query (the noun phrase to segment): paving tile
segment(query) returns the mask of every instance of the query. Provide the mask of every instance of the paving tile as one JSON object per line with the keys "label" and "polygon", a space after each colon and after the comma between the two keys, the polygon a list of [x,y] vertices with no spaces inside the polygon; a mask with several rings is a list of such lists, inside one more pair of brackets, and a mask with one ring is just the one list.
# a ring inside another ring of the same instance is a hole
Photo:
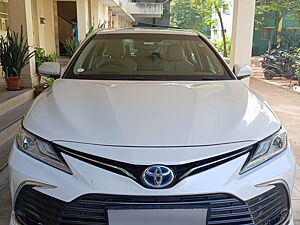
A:
{"label": "paving tile", "polygon": [[23,93],[24,93],[30,89],[23,89],[19,91],[7,91],[6,89],[2,88],[0,90],[0,103],[1,103],[19,95]]}
{"label": "paving tile", "polygon": [[0,225],[8,225],[9,220],[10,218],[11,204],[11,200],[9,188],[9,186],[8,184],[0,190]]}

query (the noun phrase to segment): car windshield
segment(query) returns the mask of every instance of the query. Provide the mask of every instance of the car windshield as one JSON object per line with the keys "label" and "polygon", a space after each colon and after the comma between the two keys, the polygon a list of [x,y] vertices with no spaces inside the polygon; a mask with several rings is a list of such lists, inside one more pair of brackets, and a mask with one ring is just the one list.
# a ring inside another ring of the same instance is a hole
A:
{"label": "car windshield", "polygon": [[195,35],[170,35],[149,33],[147,34],[97,34],[85,45],[72,62],[64,77],[73,79],[118,80],[222,80],[233,79],[220,60],[208,45],[199,37]]}

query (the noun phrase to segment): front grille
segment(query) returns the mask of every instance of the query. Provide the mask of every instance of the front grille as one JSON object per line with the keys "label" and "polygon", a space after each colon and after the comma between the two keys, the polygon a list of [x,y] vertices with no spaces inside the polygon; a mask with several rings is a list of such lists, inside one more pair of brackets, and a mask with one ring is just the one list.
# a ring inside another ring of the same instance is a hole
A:
{"label": "front grille", "polygon": [[[59,154],[63,153],[95,166],[102,168],[121,175],[126,176],[130,178],[144,187],[148,188],[141,179],[143,173],[146,168],[152,165],[137,165],[104,158],[67,148],[53,143],[52,145],[56,152]],[[168,165],[168,167],[174,171],[175,177],[174,181],[168,186],[165,188],[168,188],[175,185],[183,179],[189,176],[208,170],[228,162],[251,152],[255,150],[257,146],[256,144],[250,146],[226,153],[197,161],[179,165]]]}
{"label": "front grille", "polygon": [[124,196],[112,195],[92,194],[84,195],[69,203],[64,202],[48,196],[28,186],[23,187],[18,196],[15,207],[15,214],[18,220],[24,225],[107,225],[106,209],[110,207],[124,207],[137,208],[142,207],[161,208],[173,206],[176,207],[189,207],[195,205],[208,208],[209,212],[208,219],[208,225],[281,225],[288,215],[289,207],[288,195],[283,185],[277,185],[275,188],[265,193],[246,202],[240,200],[234,196],[227,194],[214,194],[190,196]]}

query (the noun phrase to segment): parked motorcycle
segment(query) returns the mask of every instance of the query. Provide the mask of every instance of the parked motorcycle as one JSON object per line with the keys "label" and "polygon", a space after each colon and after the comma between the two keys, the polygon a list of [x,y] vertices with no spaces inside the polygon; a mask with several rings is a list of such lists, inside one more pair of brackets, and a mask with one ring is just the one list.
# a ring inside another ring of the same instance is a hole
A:
{"label": "parked motorcycle", "polygon": [[267,80],[271,80],[275,77],[280,77],[291,78],[295,73],[295,63],[291,57],[290,56],[294,49],[289,49],[285,51],[276,50],[276,49],[269,52],[266,52],[262,57],[260,61],[261,63],[262,68],[264,68],[264,76]]}
{"label": "parked motorcycle", "polygon": [[268,80],[270,80],[274,78],[275,77],[281,77],[290,78],[293,76],[294,76],[295,71],[294,64],[291,60],[285,59],[280,59],[276,62],[267,64],[264,69],[264,77]]}

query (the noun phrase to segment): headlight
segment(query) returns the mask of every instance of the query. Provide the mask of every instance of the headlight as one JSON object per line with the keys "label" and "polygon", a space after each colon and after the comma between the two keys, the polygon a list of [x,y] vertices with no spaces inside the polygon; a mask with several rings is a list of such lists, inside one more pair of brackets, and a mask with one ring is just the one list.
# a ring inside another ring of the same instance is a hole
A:
{"label": "headlight", "polygon": [[51,166],[71,174],[71,171],[62,158],[55,151],[49,143],[29,133],[25,130],[21,128],[16,138],[16,142],[19,150],[20,150],[36,159],[41,161]]}
{"label": "headlight", "polygon": [[274,157],[282,152],[287,148],[288,142],[287,138],[287,134],[284,130],[280,130],[279,132],[264,140],[258,143],[258,145],[256,149],[253,153],[251,153],[241,171],[240,174],[244,173],[252,169],[270,159]]}

